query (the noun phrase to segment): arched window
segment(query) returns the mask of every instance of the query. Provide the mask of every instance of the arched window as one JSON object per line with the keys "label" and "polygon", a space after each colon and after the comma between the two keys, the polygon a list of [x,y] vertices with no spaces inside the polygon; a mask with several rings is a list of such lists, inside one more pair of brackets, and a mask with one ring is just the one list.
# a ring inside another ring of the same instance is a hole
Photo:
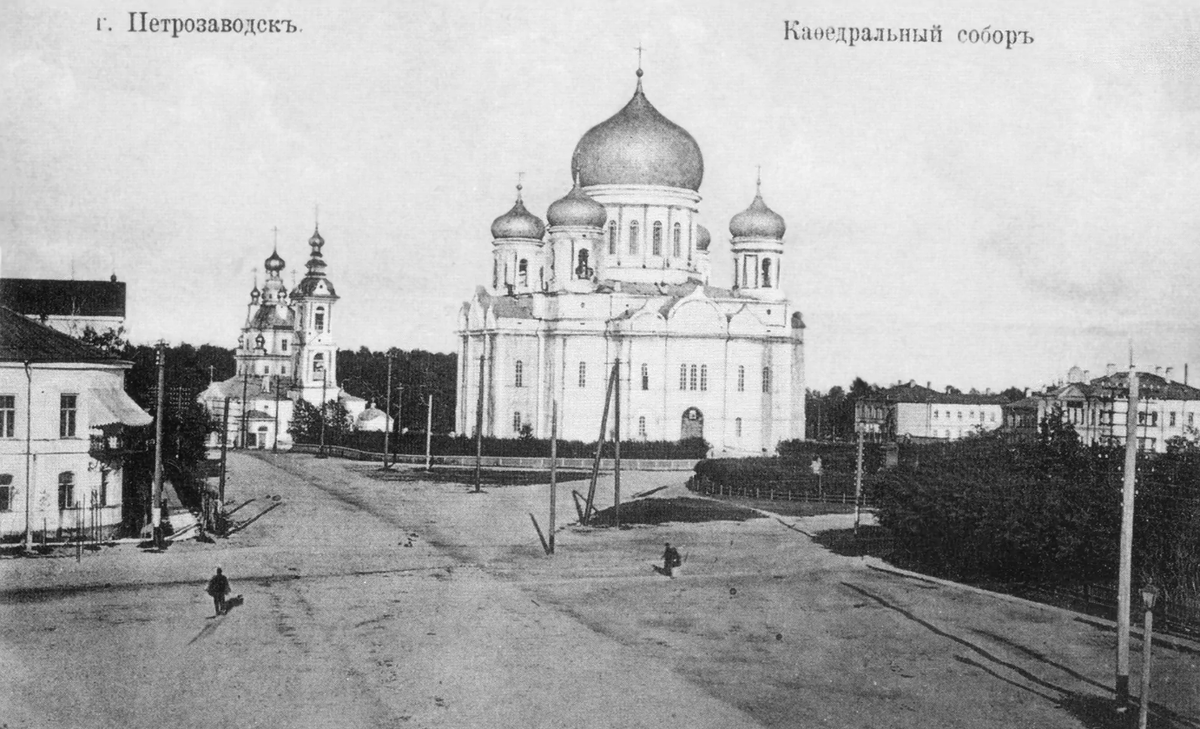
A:
{"label": "arched window", "polygon": [[65,471],[60,473],[58,477],[58,501],[60,510],[74,508],[75,504],[74,488],[75,484],[75,477],[73,472],[69,471]]}
{"label": "arched window", "polygon": [[766,288],[771,288],[771,259],[765,257],[762,261],[762,286]]}
{"label": "arched window", "polygon": [[694,364],[690,365],[689,378],[689,390],[694,391],[697,389],[697,374],[698,367]]}
{"label": "arched window", "polygon": [[323,379],[325,367],[324,354],[322,353],[317,353],[313,356],[312,365],[312,379]]}
{"label": "arched window", "polygon": [[646,424],[646,420],[645,416],[639,416],[638,421],[638,433],[639,437],[643,438],[647,438]]}
{"label": "arched window", "polygon": [[544,291],[546,287],[544,271],[544,267],[539,267],[539,288]]}
{"label": "arched window", "polygon": [[648,365],[644,363],[641,366],[640,375],[641,373],[641,389],[645,391],[649,389],[649,378]]}
{"label": "arched window", "polygon": [[314,318],[314,328],[317,332],[321,332],[325,330],[325,308],[320,306],[315,309]]}
{"label": "arched window", "polygon": [[585,248],[578,251],[578,264],[575,269],[575,274],[578,279],[589,279],[592,275],[592,269],[589,265],[589,250]]}
{"label": "arched window", "polygon": [[281,341],[281,351],[283,352],[287,352],[289,344],[287,339],[285,339]]}
{"label": "arched window", "polygon": [[767,393],[771,393],[771,371],[769,367],[764,367],[762,371],[762,392]]}
{"label": "arched window", "polygon": [[578,376],[578,387],[582,388],[586,387],[586,363],[582,361],[579,363]]}
{"label": "arched window", "polygon": [[700,391],[707,391],[707,365],[701,365],[700,370]]}
{"label": "arched window", "polygon": [[738,417],[739,418],[735,418],[735,438],[742,438],[742,418]]}
{"label": "arched window", "polygon": [[617,224],[615,220],[609,222],[608,231],[608,255],[615,255],[617,251]]}
{"label": "arched window", "polygon": [[493,289],[499,289],[499,260],[494,258],[493,273]]}
{"label": "arched window", "polygon": [[528,287],[528,264],[526,259],[520,259],[518,266],[518,282],[521,287]]}
{"label": "arched window", "polygon": [[662,256],[662,235],[663,229],[661,221],[655,221],[652,230],[652,254],[656,256]]}
{"label": "arched window", "polygon": [[631,221],[629,228],[629,240],[628,249],[630,254],[634,255],[638,254],[639,246],[639,225],[638,221]]}
{"label": "arched window", "polygon": [[681,247],[681,223],[676,222],[673,227],[673,232],[672,255],[677,258],[682,256]]}
{"label": "arched window", "polygon": [[745,367],[740,365],[738,366],[737,383],[737,392],[744,392],[745,388]]}
{"label": "arched window", "polygon": [[679,390],[686,390],[687,374],[687,364],[680,364]]}
{"label": "arched window", "polygon": [[524,386],[523,381],[523,361],[517,360],[514,366],[514,387],[521,388]]}

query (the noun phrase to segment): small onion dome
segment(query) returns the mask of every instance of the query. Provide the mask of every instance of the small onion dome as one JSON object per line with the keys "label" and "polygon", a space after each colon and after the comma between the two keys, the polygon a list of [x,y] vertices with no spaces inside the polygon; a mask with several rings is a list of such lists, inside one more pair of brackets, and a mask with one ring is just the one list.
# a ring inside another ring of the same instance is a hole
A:
{"label": "small onion dome", "polygon": [[276,251],[273,252],[264,262],[264,268],[269,273],[277,273],[285,268],[285,261],[280,257]]}
{"label": "small onion dome", "polygon": [[518,184],[518,193],[516,201],[513,207],[503,215],[495,219],[491,226],[491,233],[494,239],[543,239],[545,228],[543,222],[536,216],[528,212],[524,206],[520,193],[522,187]]}
{"label": "small onion dome", "polygon": [[753,201],[747,209],[733,216],[729,225],[730,232],[734,238],[744,237],[757,238],[782,239],[786,229],[786,224],[783,217],[768,208],[762,199],[761,191],[758,191]]}
{"label": "small onion dome", "polygon": [[697,237],[696,248],[698,251],[707,252],[709,248],[711,240],[711,236],[708,230],[703,225],[697,225]]}
{"label": "small onion dome", "polygon": [[259,298],[261,293],[256,284],[255,285],[250,293],[251,300],[256,302]]}
{"label": "small onion dome", "polygon": [[607,214],[603,205],[584,193],[576,183],[566,196],[552,203],[547,210],[547,220],[550,226],[579,226],[597,228],[602,227],[607,219]]}
{"label": "small onion dome", "polygon": [[326,243],[323,238],[319,233],[319,227],[315,227],[314,233],[310,238],[308,242],[311,247],[316,251],[319,251],[321,247]]}

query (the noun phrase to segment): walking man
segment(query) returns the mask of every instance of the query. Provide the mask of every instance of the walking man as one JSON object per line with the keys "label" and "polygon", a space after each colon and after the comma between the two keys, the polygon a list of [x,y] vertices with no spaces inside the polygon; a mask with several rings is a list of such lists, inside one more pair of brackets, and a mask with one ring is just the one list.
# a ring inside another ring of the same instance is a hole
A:
{"label": "walking man", "polygon": [[663,555],[663,560],[664,564],[663,569],[665,574],[669,577],[675,577],[682,563],[679,552],[669,543],[665,543],[665,549]]}
{"label": "walking man", "polygon": [[213,599],[217,617],[226,612],[226,596],[230,591],[230,587],[228,579],[222,574],[222,570],[218,567],[215,574],[208,583],[206,591]]}

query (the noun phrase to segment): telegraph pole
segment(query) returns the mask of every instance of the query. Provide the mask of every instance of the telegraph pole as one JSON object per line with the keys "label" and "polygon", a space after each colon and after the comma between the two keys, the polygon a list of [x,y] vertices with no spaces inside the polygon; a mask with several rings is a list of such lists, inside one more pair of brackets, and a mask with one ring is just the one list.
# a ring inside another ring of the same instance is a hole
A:
{"label": "telegraph pole", "polygon": [[244,449],[247,447],[247,441],[248,425],[247,423],[248,409],[247,397],[248,393],[248,368],[245,362],[243,362],[243,395],[241,403],[242,409],[240,431],[240,447]]}
{"label": "telegraph pole", "polygon": [[485,355],[481,355],[479,362],[479,379],[477,399],[476,426],[476,452],[475,475],[475,493],[479,493],[481,489],[482,432],[483,425],[484,383],[484,375]]}
{"label": "telegraph pole", "polygon": [[549,543],[548,552],[553,555],[555,550],[556,506],[557,452],[558,424],[557,399],[552,397],[550,463]]}
{"label": "telegraph pole", "polygon": [[864,439],[863,428],[861,424],[855,424],[858,430],[857,439],[856,474],[855,484],[856,488],[855,509],[854,536],[857,537],[860,523],[863,466],[864,448]]}
{"label": "telegraph pole", "polygon": [[621,396],[619,358],[614,361],[613,372],[615,381],[614,400],[614,510],[615,526],[619,528],[620,524],[620,516],[621,496],[620,492],[621,476],[621,457],[620,453],[621,439]]}
{"label": "telegraph pole", "polygon": [[320,419],[321,423],[320,432],[320,442],[319,451],[317,457],[322,459],[327,457],[325,450],[325,433],[327,386],[327,372],[322,363],[322,399],[320,411]]}
{"label": "telegraph pole", "polygon": [[280,390],[282,386],[282,378],[275,375],[275,396],[274,419],[274,426],[272,450],[273,454],[277,454],[277,449],[279,433],[279,416],[280,394]]}
{"label": "telegraph pole", "polygon": [[225,497],[226,473],[226,464],[228,437],[229,413],[230,403],[231,397],[224,397],[224,411],[221,435],[221,450],[220,469],[219,490],[218,499],[223,504]]}
{"label": "telegraph pole", "polygon": [[165,362],[164,343],[161,339],[157,345],[157,405],[155,421],[155,451],[154,472],[151,495],[151,509],[152,537],[156,548],[160,549],[164,547],[161,518],[162,481],[163,475],[162,445],[165,395]]}
{"label": "telegraph pole", "polygon": [[385,471],[389,468],[388,459],[389,441],[389,437],[392,426],[388,419],[390,417],[391,403],[392,370],[393,360],[392,351],[387,352],[387,383],[385,403],[385,419],[384,442],[382,467]]}
{"label": "telegraph pole", "polygon": [[1129,667],[1131,588],[1133,525],[1138,442],[1137,431],[1139,411],[1139,377],[1132,365],[1129,374],[1129,389],[1126,419],[1126,444],[1124,468],[1121,530],[1120,535],[1118,603],[1117,626],[1117,661],[1116,678],[1117,712],[1127,711],[1129,703]]}
{"label": "telegraph pole", "polygon": [[431,450],[432,418],[433,394],[431,393],[428,398],[427,415],[426,442],[426,449],[425,470],[430,472],[432,463],[431,460]]}

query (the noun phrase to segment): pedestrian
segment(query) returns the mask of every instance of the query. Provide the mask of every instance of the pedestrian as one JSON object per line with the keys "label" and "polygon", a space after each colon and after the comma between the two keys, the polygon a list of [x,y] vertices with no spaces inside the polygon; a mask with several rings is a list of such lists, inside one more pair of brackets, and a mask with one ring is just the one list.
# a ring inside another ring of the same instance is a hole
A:
{"label": "pedestrian", "polygon": [[222,569],[218,567],[215,574],[208,583],[206,591],[213,599],[217,617],[226,612],[226,596],[230,591],[230,585],[228,580],[222,573]]}
{"label": "pedestrian", "polygon": [[669,577],[675,577],[680,569],[682,562],[679,552],[668,542],[665,546],[663,557],[664,566],[663,567],[664,573]]}

